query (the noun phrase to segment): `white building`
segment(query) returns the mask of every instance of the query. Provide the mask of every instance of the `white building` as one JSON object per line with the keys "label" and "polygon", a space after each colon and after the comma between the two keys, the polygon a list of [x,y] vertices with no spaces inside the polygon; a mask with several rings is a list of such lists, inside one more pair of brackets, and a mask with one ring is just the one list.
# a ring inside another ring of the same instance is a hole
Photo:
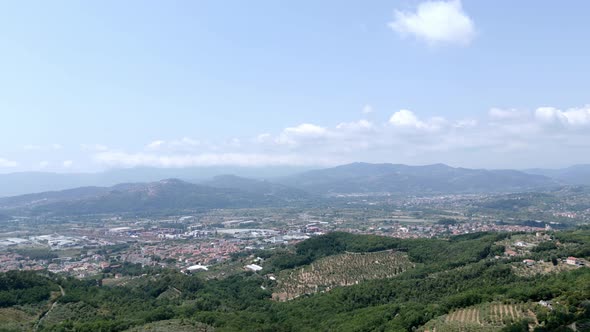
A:
{"label": "white building", "polygon": [[248,270],[255,272],[259,271],[263,269],[261,266],[254,264],[250,264],[245,266],[245,268]]}
{"label": "white building", "polygon": [[208,271],[208,267],[200,264],[196,264],[198,265],[189,266],[186,270],[188,271],[186,272],[192,273],[200,271]]}
{"label": "white building", "polygon": [[582,265],[582,264],[581,260],[575,257],[574,257],[571,256],[566,259],[566,263],[569,265]]}

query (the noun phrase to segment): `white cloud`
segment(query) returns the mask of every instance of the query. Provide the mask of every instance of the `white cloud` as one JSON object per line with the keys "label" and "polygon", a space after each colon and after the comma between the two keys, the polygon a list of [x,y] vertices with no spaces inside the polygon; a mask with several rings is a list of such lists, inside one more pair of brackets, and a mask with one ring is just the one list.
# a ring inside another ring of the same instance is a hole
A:
{"label": "white cloud", "polygon": [[453,126],[455,128],[473,128],[477,126],[478,125],[478,121],[473,119],[463,119],[465,120],[460,120],[454,123]]}
{"label": "white cloud", "polygon": [[238,138],[232,138],[227,144],[229,147],[238,148],[242,146],[242,141]]}
{"label": "white cloud", "polygon": [[3,158],[0,157],[0,167],[3,168],[11,168],[16,167],[19,165],[18,162],[10,160]]}
{"label": "white cloud", "polygon": [[535,112],[535,118],[540,122],[546,124],[563,123],[567,123],[567,118],[563,113],[563,112],[559,110],[552,107],[539,107]]}
{"label": "white cloud", "polygon": [[28,144],[24,146],[23,147],[24,150],[29,151],[48,150],[59,150],[63,149],[63,146],[59,144],[55,143],[54,144],[46,145],[41,146],[43,145]]}
{"label": "white cloud", "polygon": [[152,150],[156,150],[162,147],[166,142],[163,140],[156,140],[154,141],[153,141],[146,146],[147,149]]}
{"label": "white cloud", "polygon": [[49,164],[49,162],[47,161],[43,161],[39,162],[39,168],[42,169],[46,168]]}
{"label": "white cloud", "polygon": [[83,151],[107,151],[108,149],[109,148],[105,145],[101,144],[81,144],[80,147]]}
{"label": "white cloud", "polygon": [[415,12],[402,11],[396,10],[394,14],[394,20],[387,25],[403,37],[410,35],[423,40],[430,44],[437,44],[442,43],[468,45],[476,35],[473,21],[463,10],[460,0],[452,0],[450,1],[429,1],[419,4]]}
{"label": "white cloud", "polygon": [[144,153],[106,152],[95,154],[94,159],[106,165],[115,166],[131,167],[140,166],[165,167],[184,167],[207,166],[225,166],[229,165],[250,167],[269,166],[292,165],[330,165],[335,164],[330,159],[324,158],[319,158],[302,155],[292,154],[273,154],[251,153],[209,153],[192,155],[188,154],[183,155]]}
{"label": "white cloud", "polygon": [[399,128],[410,128],[422,130],[438,130],[447,124],[447,120],[442,117],[433,117],[426,121],[421,120],[410,110],[403,109],[397,112],[396,112],[390,117],[389,122],[392,125]]}
{"label": "white cloud", "polygon": [[579,127],[590,125],[590,105],[582,108],[573,108],[565,111],[552,107],[540,107],[535,110],[535,118],[540,122],[546,125],[551,125],[558,124]]}
{"label": "white cloud", "polygon": [[325,128],[312,124],[305,123],[298,126],[286,128],[283,132],[290,135],[304,136],[309,137],[316,137],[324,135],[327,131]]}
{"label": "white cloud", "polygon": [[373,128],[373,124],[370,121],[363,119],[356,122],[341,123],[336,126],[336,129],[349,130],[353,130],[357,131],[364,130],[369,130]]}
{"label": "white cloud", "polygon": [[563,112],[567,119],[569,124],[576,126],[586,126],[590,124],[590,105],[583,108],[573,109]]}
{"label": "white cloud", "polygon": [[408,110],[403,109],[397,112],[396,112],[390,117],[389,122],[390,123],[397,126],[406,126],[423,127],[424,123],[419,120],[414,114],[414,113]]}
{"label": "white cloud", "polygon": [[527,112],[515,109],[509,109],[491,108],[488,112],[488,114],[492,119],[500,121],[513,120],[522,119],[528,116]]}
{"label": "white cloud", "polygon": [[187,137],[184,137],[183,139],[171,141],[169,144],[173,147],[196,147],[201,145],[201,142]]}
{"label": "white cloud", "polygon": [[534,110],[504,109],[495,108],[482,112],[479,117],[454,119],[439,116],[421,117],[417,113],[404,109],[392,113],[390,117],[379,122],[365,119],[337,123],[333,126],[324,127],[310,123],[285,128],[274,134],[264,133],[249,139],[242,138],[225,140],[216,145],[205,142],[194,144],[198,149],[179,149],[170,142],[182,142],[183,139],[158,143],[159,149],[127,152],[114,150],[96,151],[93,159],[104,165],[129,167],[139,166],[174,167],[227,165],[248,166],[292,165],[331,165],[353,161],[394,162],[414,164],[444,162],[469,167],[528,167],[549,166],[547,161],[556,160],[562,163],[590,163],[590,157],[586,157],[590,147],[590,106],[563,110],[555,107],[542,107]]}
{"label": "white cloud", "polygon": [[26,144],[28,145],[23,146],[23,149],[27,151],[31,151],[40,150],[42,147],[38,145],[30,144]]}
{"label": "white cloud", "polygon": [[172,151],[170,150],[179,151],[193,151],[196,149],[201,148],[205,145],[204,142],[186,137],[180,139],[167,141],[163,140],[156,140],[146,145],[146,150],[157,151]]}
{"label": "white cloud", "polygon": [[369,114],[374,112],[374,110],[372,106],[368,104],[364,106],[361,112],[363,113],[361,114]]}
{"label": "white cloud", "polygon": [[288,145],[298,145],[301,141],[318,139],[324,137],[329,134],[327,129],[317,125],[306,123],[299,125],[295,127],[289,127],[284,129],[283,131],[275,141],[275,143],[279,144]]}
{"label": "white cloud", "polygon": [[71,160],[64,160],[62,164],[64,168],[71,168],[73,165],[73,161]]}
{"label": "white cloud", "polygon": [[272,135],[269,133],[264,133],[260,134],[256,137],[255,142],[260,143],[267,143],[271,142],[272,138]]}

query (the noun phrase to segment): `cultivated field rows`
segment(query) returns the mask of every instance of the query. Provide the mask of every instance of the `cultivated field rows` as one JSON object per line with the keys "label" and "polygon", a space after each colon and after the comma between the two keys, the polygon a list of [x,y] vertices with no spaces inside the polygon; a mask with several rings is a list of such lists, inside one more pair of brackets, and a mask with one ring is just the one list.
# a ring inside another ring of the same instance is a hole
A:
{"label": "cultivated field rows", "polygon": [[526,304],[522,303],[516,304],[487,303],[481,305],[460,309],[433,320],[425,325],[424,331],[435,332],[458,331],[498,331],[506,325],[528,318],[536,325],[536,317],[532,310],[533,304]]}
{"label": "cultivated field rows", "polygon": [[347,253],[323,258],[305,267],[281,272],[279,276],[277,290],[273,297],[278,300],[288,300],[306,294],[324,291],[328,291],[334,287],[354,285],[366,280],[390,278],[413,267],[406,254],[389,250],[372,253]]}

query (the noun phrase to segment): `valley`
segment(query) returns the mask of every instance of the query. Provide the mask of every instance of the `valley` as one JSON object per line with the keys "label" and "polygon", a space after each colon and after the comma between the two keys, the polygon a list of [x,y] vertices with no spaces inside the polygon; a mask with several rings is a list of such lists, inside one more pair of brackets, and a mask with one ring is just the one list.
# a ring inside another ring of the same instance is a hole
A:
{"label": "valley", "polygon": [[[89,187],[0,198],[0,263],[0,303],[0,322],[9,330],[62,331],[191,330],[214,331],[278,331],[341,330],[500,331],[507,328],[546,331],[565,324],[586,327],[588,312],[583,298],[588,290],[590,195],[590,189],[584,186],[560,185],[520,191],[502,191],[452,188],[448,191],[413,193],[413,189],[383,192],[364,177],[362,169],[368,167],[367,174],[382,169],[384,177],[396,178],[402,169],[414,184],[432,180],[424,172],[436,171],[455,176],[478,176],[479,172],[452,169],[442,165],[415,169],[399,166],[354,164],[334,170],[335,176],[308,172],[294,185],[285,179],[275,182],[222,175],[197,184],[174,179],[145,183],[129,183],[106,187]],[[344,186],[308,187],[303,179],[319,177],[336,181],[366,182],[364,189],[350,193]],[[506,175],[500,171],[497,181]]]}

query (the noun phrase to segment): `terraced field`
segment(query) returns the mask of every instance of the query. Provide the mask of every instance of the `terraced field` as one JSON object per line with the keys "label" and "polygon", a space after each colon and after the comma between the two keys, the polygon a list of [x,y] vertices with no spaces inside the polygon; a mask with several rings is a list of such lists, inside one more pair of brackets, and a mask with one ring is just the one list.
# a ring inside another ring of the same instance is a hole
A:
{"label": "terraced field", "polygon": [[273,293],[273,299],[283,301],[295,298],[301,295],[324,291],[328,291],[334,287],[354,285],[366,280],[390,278],[414,266],[409,260],[406,254],[389,250],[372,253],[347,253],[323,258],[305,267],[296,269],[283,271],[279,274],[275,293]]}
{"label": "terraced field", "polygon": [[543,275],[553,273],[558,273],[577,269],[577,267],[569,265],[563,262],[559,262],[555,267],[551,262],[536,262],[533,266],[528,266],[522,263],[513,263],[511,266],[515,274],[519,276],[527,277],[531,277],[537,275]]}
{"label": "terraced field", "polygon": [[141,326],[130,329],[125,332],[166,332],[170,331],[181,332],[213,332],[214,328],[205,324],[175,319],[170,320],[165,320],[151,323]]}
{"label": "terraced field", "polygon": [[422,330],[426,332],[439,332],[462,331],[466,332],[477,331],[498,331],[507,325],[521,320],[527,318],[531,319],[533,326],[536,322],[536,317],[532,310],[533,304],[511,304],[490,303],[466,308],[460,309],[443,316],[437,318],[427,323]]}

